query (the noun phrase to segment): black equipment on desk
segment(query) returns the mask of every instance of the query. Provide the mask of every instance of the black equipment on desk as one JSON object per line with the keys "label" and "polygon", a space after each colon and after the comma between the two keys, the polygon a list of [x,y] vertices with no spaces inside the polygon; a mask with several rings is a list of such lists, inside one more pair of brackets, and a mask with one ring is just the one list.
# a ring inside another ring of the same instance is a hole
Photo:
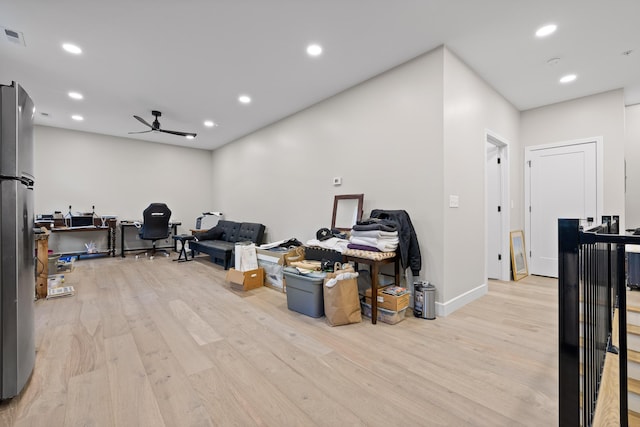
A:
{"label": "black equipment on desk", "polygon": [[83,227],[92,226],[94,225],[93,216],[94,215],[72,215],[70,218],[70,227]]}

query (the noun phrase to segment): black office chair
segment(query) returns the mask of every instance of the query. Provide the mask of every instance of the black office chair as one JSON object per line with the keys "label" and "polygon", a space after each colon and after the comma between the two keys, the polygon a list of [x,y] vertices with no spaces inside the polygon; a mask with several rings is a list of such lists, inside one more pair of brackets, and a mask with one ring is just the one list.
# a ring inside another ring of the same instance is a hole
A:
{"label": "black office chair", "polygon": [[[169,256],[169,254],[165,249],[156,249],[156,241],[169,238],[170,232],[169,224],[171,215],[171,210],[163,203],[151,203],[143,212],[143,223],[139,231],[139,235],[142,240],[152,240],[152,245],[150,259],[153,259],[156,252],[163,252],[165,256]],[[148,250],[135,255],[137,259],[143,252],[146,257]]]}

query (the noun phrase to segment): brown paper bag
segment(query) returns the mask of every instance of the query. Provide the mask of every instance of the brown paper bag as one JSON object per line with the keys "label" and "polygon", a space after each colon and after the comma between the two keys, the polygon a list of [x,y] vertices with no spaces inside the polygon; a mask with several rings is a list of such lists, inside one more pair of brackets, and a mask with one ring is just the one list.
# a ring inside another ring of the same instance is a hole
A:
{"label": "brown paper bag", "polygon": [[342,270],[337,263],[333,273],[328,273],[325,279],[323,288],[324,308],[327,323],[332,326],[336,326],[361,322],[362,320],[360,302],[358,291],[357,277],[338,281],[334,286],[328,288],[327,283],[340,274],[347,272],[354,273],[353,268],[349,265]]}

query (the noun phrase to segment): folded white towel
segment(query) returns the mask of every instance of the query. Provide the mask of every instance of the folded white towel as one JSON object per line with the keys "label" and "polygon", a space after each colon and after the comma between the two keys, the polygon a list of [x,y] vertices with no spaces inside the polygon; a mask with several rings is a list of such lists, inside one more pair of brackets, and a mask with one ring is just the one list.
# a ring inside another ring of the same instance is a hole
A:
{"label": "folded white towel", "polygon": [[396,231],[391,232],[387,231],[377,230],[368,230],[364,231],[352,230],[351,232],[351,236],[358,237],[384,238],[398,238],[398,232]]}
{"label": "folded white towel", "polygon": [[[399,245],[399,238],[378,238],[366,237],[352,236],[350,240],[353,243],[363,244],[373,246],[377,244],[381,244]],[[358,242],[355,241],[357,238]]]}

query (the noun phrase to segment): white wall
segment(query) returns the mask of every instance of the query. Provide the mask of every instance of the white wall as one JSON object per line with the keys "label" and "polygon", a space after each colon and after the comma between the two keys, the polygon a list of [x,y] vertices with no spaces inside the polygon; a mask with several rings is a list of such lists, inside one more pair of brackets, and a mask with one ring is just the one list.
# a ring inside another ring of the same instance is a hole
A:
{"label": "white wall", "polygon": [[[485,183],[486,151],[485,133],[487,129],[509,141],[509,163],[511,167],[511,179],[517,182],[511,184],[511,199],[518,200],[522,197],[519,177],[522,173],[518,140],[519,111],[493,89],[449,50],[445,48],[444,63],[444,192],[441,204],[445,221],[444,262],[445,284],[442,288],[442,301],[455,309],[454,299],[465,294],[469,300],[486,292],[486,250],[487,246],[485,201],[486,197]],[[449,208],[449,195],[459,195],[459,208]],[[515,202],[511,222],[517,221],[521,213],[520,204]],[[508,262],[509,254],[504,254],[504,262]],[[449,311],[448,305],[443,310]]]}
{"label": "white wall", "polygon": [[195,149],[36,125],[34,134],[35,144],[35,213],[52,213],[56,210],[66,213],[70,204],[73,211],[90,212],[93,204],[98,215],[114,214],[121,219],[141,219],[143,210],[152,202],[165,202],[171,208],[173,219],[183,222],[182,231],[194,227],[196,217],[206,210],[211,210],[211,151]]}
{"label": "white wall", "polygon": [[604,193],[603,197],[604,215],[621,215],[621,225],[625,224],[624,166],[625,146],[624,130],[625,126],[625,112],[623,91],[620,89],[521,112],[521,118],[520,139],[524,147],[602,136],[604,149]]}
{"label": "white wall", "polygon": [[[223,211],[228,219],[265,223],[269,240],[273,241],[295,237],[303,241],[314,238],[317,230],[330,225],[334,194],[364,193],[364,214],[367,218],[372,209],[404,209],[409,213],[418,236],[423,258],[422,277],[441,283],[443,230],[442,225],[442,49],[437,49],[283,120],[214,151],[213,160],[214,209]],[[331,184],[334,176],[343,177],[343,184],[337,188]]]}
{"label": "white wall", "polygon": [[625,144],[626,176],[626,191],[625,195],[626,207],[626,223],[629,228],[636,228],[640,227],[640,104],[626,107],[625,112],[626,127]]}
{"label": "white wall", "polygon": [[[365,193],[365,218],[373,208],[406,210],[410,215],[420,243],[423,263],[421,277],[435,284],[441,309],[448,302],[484,283],[486,247],[484,209],[485,130],[489,129],[515,142],[518,134],[518,112],[506,101],[444,48],[439,48],[292,116],[214,151],[213,159],[214,209],[223,211],[229,219],[261,222],[267,225],[268,237],[272,241],[294,237],[305,241],[313,237],[318,228],[329,226],[334,194]],[[446,208],[448,194],[459,194],[463,207],[454,212]],[[332,187],[333,176],[343,177],[343,186]],[[520,191],[517,186],[513,197],[519,197]]]}

